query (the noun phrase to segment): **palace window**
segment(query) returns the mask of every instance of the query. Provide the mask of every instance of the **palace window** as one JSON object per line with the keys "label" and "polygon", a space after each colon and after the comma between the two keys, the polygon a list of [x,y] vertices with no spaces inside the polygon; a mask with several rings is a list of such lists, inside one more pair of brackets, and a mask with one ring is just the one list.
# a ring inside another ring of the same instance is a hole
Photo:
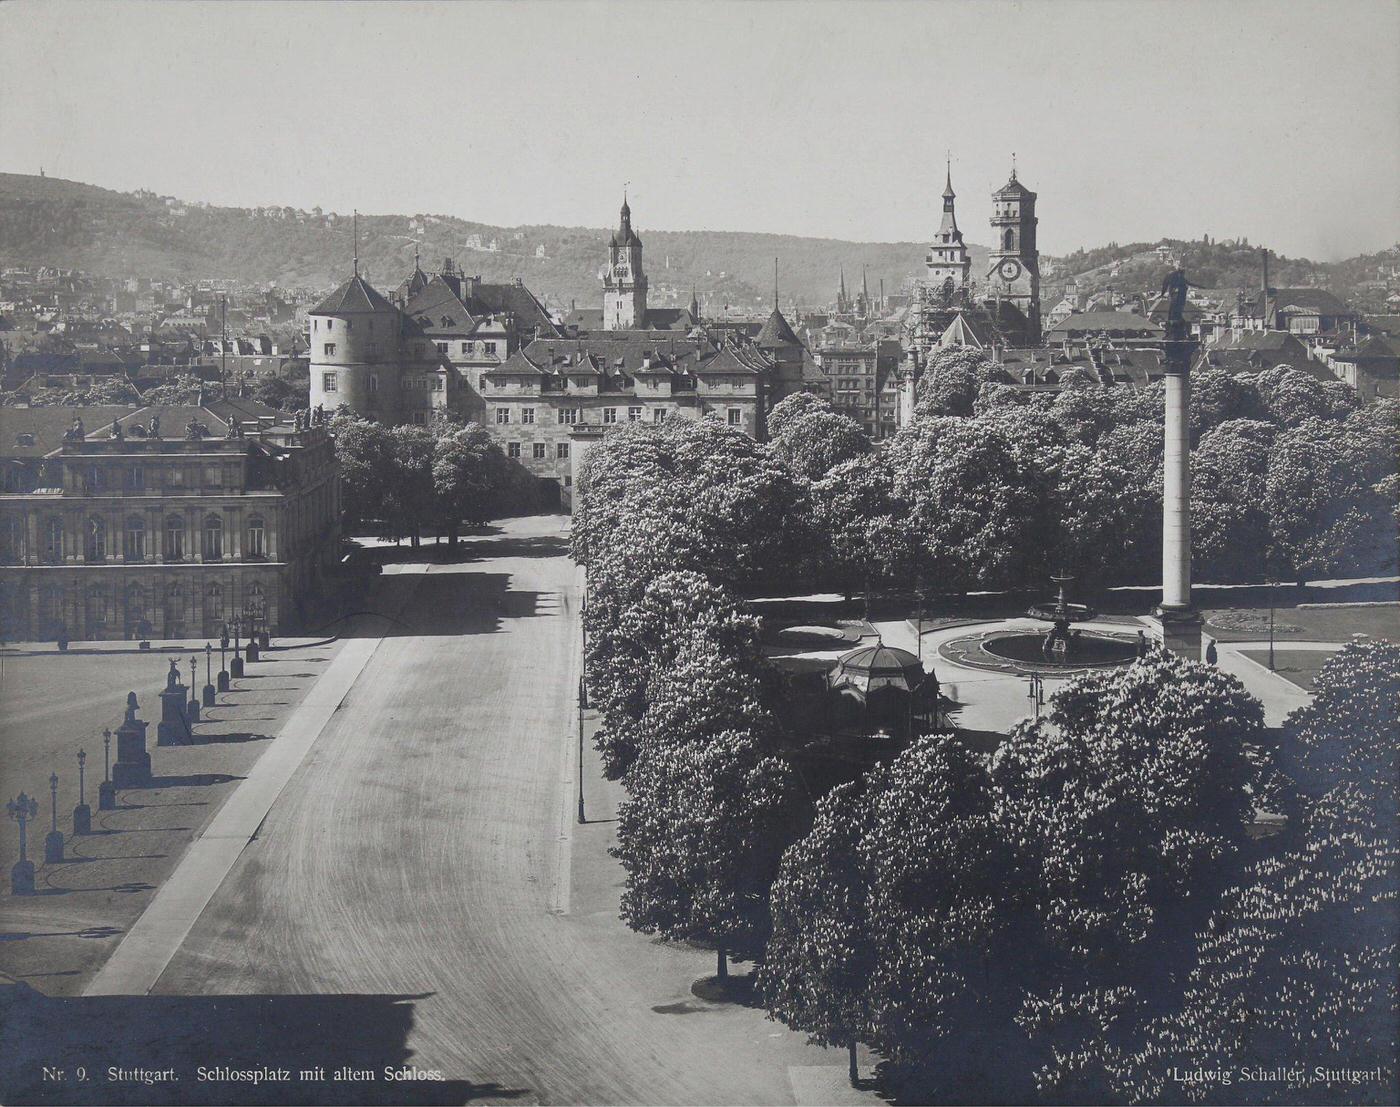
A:
{"label": "palace window", "polygon": [[263,517],[255,515],[249,518],[247,526],[247,557],[259,559],[266,557],[266,531]]}
{"label": "palace window", "polygon": [[510,408],[506,407],[496,407],[496,423],[500,425],[510,424]]}
{"label": "palace window", "polygon": [[61,562],[64,555],[64,532],[62,519],[57,516],[51,516],[47,519],[44,531],[45,541],[44,557],[47,562]]}
{"label": "palace window", "polygon": [[139,516],[132,515],[127,518],[125,525],[123,537],[123,556],[127,562],[140,562],[146,559],[146,533],[144,520]]}
{"label": "palace window", "polygon": [[556,459],[567,459],[570,455],[570,443],[564,442],[556,443]]}
{"label": "palace window", "polygon": [[521,420],[522,424],[535,424],[535,409],[532,407],[525,407],[521,409]]}
{"label": "palace window", "polygon": [[23,560],[25,527],[23,518],[16,516],[10,516],[5,519],[0,531],[0,562],[11,563]]}
{"label": "palace window", "polygon": [[336,343],[325,343],[323,346],[323,354],[328,357],[336,355]]}
{"label": "palace window", "polygon": [[438,352],[445,356],[449,353],[448,344],[446,341],[436,342],[436,347]]}
{"label": "palace window", "polygon": [[566,425],[574,425],[578,423],[579,419],[579,409],[575,408],[561,408],[557,410],[558,423]]}
{"label": "palace window", "polygon": [[497,343],[493,341],[483,343],[483,347],[485,355],[494,358],[497,354]]}
{"label": "palace window", "polygon": [[206,589],[205,598],[205,618],[207,623],[213,624],[221,621],[223,616],[223,596],[221,586],[216,582],[211,582]]}
{"label": "palace window", "polygon": [[470,354],[470,343],[465,341],[460,343],[460,353],[465,356]]}
{"label": "palace window", "polygon": [[654,423],[661,423],[665,421],[666,417],[666,410],[662,408],[658,407],[653,409],[652,419]]}
{"label": "palace window", "polygon": [[643,408],[640,406],[629,406],[628,411],[628,418],[629,422],[634,422],[638,421],[642,418]]}
{"label": "palace window", "polygon": [[521,455],[521,444],[518,442],[510,442],[507,446],[507,457],[514,459],[518,459]]}
{"label": "palace window", "polygon": [[534,459],[539,460],[546,458],[546,444],[541,442],[533,443],[533,449],[532,451]]}
{"label": "palace window", "polygon": [[323,374],[323,392],[336,392],[338,389],[336,373],[329,372]]}
{"label": "palace window", "polygon": [[742,410],[738,408],[729,408],[727,411],[727,421],[729,426],[740,426],[742,423]]}
{"label": "palace window", "polygon": [[185,522],[180,516],[172,515],[166,519],[165,534],[164,557],[165,561],[180,561],[184,559],[185,553]]}
{"label": "palace window", "polygon": [[615,424],[618,420],[618,408],[609,407],[603,409],[603,424]]}
{"label": "palace window", "polygon": [[126,483],[129,490],[137,491],[144,490],[145,486],[145,475],[144,468],[140,466],[133,466],[128,469]]}
{"label": "palace window", "polygon": [[91,516],[87,522],[87,530],[85,546],[85,556],[87,561],[93,562],[106,560],[106,525],[105,520],[98,516]]}
{"label": "palace window", "polygon": [[221,560],[223,555],[223,522],[220,516],[211,514],[204,521],[202,537],[202,558],[206,561],[214,561]]}

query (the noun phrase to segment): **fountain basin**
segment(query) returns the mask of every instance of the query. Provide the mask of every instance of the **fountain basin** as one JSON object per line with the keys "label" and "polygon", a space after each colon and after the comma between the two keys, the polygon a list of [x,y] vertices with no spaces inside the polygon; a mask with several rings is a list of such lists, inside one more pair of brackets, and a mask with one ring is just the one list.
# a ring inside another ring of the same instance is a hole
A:
{"label": "fountain basin", "polygon": [[990,635],[981,642],[982,649],[996,657],[1012,662],[1040,668],[1050,668],[1067,671],[1095,667],[1104,667],[1130,663],[1137,655],[1136,641],[1083,632],[1073,635],[1071,648],[1066,656],[1060,657],[1045,651],[1046,634],[1042,633],[1008,633]]}

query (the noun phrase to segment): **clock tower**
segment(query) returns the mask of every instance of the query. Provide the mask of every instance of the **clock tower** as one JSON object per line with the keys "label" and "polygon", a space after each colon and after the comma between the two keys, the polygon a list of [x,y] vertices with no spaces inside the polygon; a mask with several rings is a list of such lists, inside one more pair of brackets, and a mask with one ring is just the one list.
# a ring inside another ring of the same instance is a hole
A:
{"label": "clock tower", "polygon": [[1041,335],[1040,279],[1036,238],[1037,218],[1035,214],[1036,194],[1018,181],[1014,162],[1009,182],[993,194],[993,213],[990,221],[994,238],[986,284],[988,295],[1014,303],[1026,317],[1029,325],[1028,343],[1039,344]]}
{"label": "clock tower", "polygon": [[620,226],[609,242],[609,259],[603,275],[604,292],[602,329],[607,330],[641,329],[645,326],[647,306],[647,282],[642,263],[642,243],[632,228],[630,208],[625,196],[620,213]]}

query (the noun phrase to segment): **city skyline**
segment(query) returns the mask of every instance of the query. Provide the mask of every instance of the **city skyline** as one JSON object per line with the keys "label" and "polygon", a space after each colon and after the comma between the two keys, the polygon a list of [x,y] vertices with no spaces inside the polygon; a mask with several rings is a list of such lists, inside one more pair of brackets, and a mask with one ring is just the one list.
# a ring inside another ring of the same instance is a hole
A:
{"label": "city skyline", "polygon": [[[960,218],[975,243],[1016,154],[1022,177],[1042,196],[1041,247],[1053,255],[1115,242],[1243,236],[1289,255],[1327,261],[1391,246],[1400,211],[1396,190],[1373,186],[1400,173],[1399,70],[1385,49],[1400,30],[1400,8],[1358,0],[1349,4],[1093,4],[865,5],[857,22],[849,5],[501,5],[7,5],[0,16],[9,36],[37,43],[0,74],[5,169],[235,206],[284,205],[369,214],[435,212],[498,225],[606,225],[628,181],[639,229],[766,232],[859,241],[926,241],[936,227],[946,151],[950,151]],[[1347,29],[1349,81],[1302,81],[1340,25]],[[422,42],[411,71],[385,44],[406,37]]]}

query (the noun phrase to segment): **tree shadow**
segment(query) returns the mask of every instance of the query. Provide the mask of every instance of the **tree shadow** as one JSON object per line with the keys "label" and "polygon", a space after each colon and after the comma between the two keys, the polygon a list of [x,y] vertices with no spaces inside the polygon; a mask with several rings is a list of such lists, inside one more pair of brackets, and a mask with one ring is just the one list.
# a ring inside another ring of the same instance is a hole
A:
{"label": "tree shadow", "polygon": [[[414,1021],[414,1003],[427,995],[122,996],[50,998],[22,984],[0,989],[0,1101],[9,1104],[116,1104],[393,1104],[458,1105],[485,1098],[497,1100],[527,1097],[529,1090],[446,1078],[386,1080],[385,1069],[418,1068],[406,1043]],[[173,1070],[180,1080],[105,1082],[108,1067]],[[285,1070],[289,1078],[256,1083],[227,1078],[218,1070]],[[44,1080],[44,1067],[64,1069],[65,1080]],[[77,1067],[86,1069],[88,1083],[77,1082]],[[201,1066],[216,1078],[200,1080],[197,1071]],[[346,1079],[334,1080],[337,1070],[352,1070]]]}

